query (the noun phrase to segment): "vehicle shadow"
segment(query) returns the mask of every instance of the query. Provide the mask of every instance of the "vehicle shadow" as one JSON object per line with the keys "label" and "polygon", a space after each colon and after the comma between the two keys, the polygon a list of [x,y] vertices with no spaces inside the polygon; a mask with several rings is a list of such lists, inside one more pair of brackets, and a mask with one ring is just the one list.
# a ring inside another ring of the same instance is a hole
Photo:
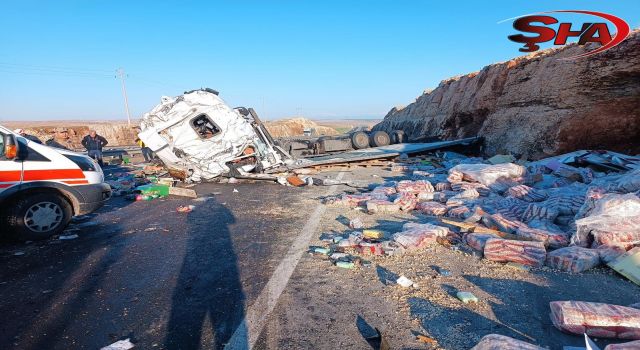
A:
{"label": "vehicle shadow", "polygon": [[244,318],[244,309],[245,297],[240,280],[237,257],[230,234],[229,225],[236,222],[232,212],[223,205],[211,199],[198,206],[194,211],[188,214],[188,227],[185,231],[189,236],[180,272],[173,292],[171,310],[164,344],[166,349],[222,349]]}

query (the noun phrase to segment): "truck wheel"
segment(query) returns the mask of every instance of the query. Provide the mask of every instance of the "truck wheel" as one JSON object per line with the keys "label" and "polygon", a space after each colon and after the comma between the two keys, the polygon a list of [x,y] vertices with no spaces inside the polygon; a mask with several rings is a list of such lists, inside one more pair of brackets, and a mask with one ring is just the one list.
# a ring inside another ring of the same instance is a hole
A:
{"label": "truck wheel", "polygon": [[382,131],[377,131],[373,133],[372,133],[370,137],[370,142],[372,147],[375,147],[386,146],[390,144],[390,138],[388,134],[386,132]]}
{"label": "truck wheel", "polygon": [[351,136],[352,144],[355,150],[356,149],[361,149],[368,148],[369,146],[369,138],[368,136],[365,132],[359,131],[354,133]]}
{"label": "truck wheel", "polygon": [[392,145],[393,144],[397,144],[406,142],[406,134],[401,130],[394,130],[390,135]]}
{"label": "truck wheel", "polygon": [[12,238],[20,240],[38,240],[45,239],[53,235],[60,234],[67,226],[72,216],[72,209],[70,203],[60,195],[53,193],[42,193],[40,194],[29,194],[10,203],[6,209],[6,218]]}

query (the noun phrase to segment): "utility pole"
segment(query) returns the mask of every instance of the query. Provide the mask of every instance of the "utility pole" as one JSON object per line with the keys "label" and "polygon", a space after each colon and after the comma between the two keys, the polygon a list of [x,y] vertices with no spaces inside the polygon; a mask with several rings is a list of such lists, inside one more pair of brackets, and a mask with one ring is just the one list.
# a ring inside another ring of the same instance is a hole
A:
{"label": "utility pole", "polygon": [[119,77],[121,81],[123,97],[124,97],[125,108],[127,115],[128,125],[130,128],[131,124],[131,118],[128,103],[128,99],[126,90],[125,79],[126,74],[123,68],[117,68],[116,73]]}

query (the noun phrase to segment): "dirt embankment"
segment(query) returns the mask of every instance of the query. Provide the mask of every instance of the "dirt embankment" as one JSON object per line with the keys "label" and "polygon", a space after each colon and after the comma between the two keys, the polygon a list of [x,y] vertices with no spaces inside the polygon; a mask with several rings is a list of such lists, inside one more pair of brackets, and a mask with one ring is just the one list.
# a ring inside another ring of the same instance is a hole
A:
{"label": "dirt embankment", "polygon": [[[100,135],[104,136],[109,142],[109,146],[130,146],[135,145],[137,121],[130,126],[124,121],[109,121],[93,122],[71,121],[29,122],[3,122],[3,125],[13,129],[22,128],[28,133],[36,136],[47,144],[55,146],[63,146],[70,149],[82,149],[80,142],[84,136],[88,134],[90,130],[95,130]],[[340,133],[334,128],[320,125],[311,120],[303,118],[293,118],[264,122],[273,137],[302,136],[306,128],[312,130],[314,135],[336,135]]]}
{"label": "dirt embankment", "polygon": [[29,134],[36,136],[44,143],[49,145],[58,147],[62,146],[71,149],[82,149],[81,141],[83,137],[89,134],[90,130],[96,130],[97,134],[101,135],[107,139],[110,146],[130,146],[135,145],[137,123],[132,123],[130,127],[127,122],[117,121],[91,122],[71,121],[31,122],[3,122],[3,125],[13,129],[22,128]]}
{"label": "dirt embankment", "polygon": [[640,30],[636,29],[621,45],[602,53],[585,58],[562,60],[594,49],[594,45],[580,46],[574,44],[559,48],[545,50],[505,62],[490,65],[477,72],[444,80],[435,90],[426,91],[407,107],[394,107],[374,129],[390,131],[396,129],[404,130],[410,138],[431,137],[454,139],[478,135],[485,137],[487,154],[508,152],[534,159],[580,149],[607,149],[635,154],[640,152],[640,64]]}
{"label": "dirt embankment", "polygon": [[311,120],[305,118],[297,117],[299,118],[284,119],[273,121],[268,121],[264,123],[273,137],[277,137],[300,136],[304,134],[304,130],[307,129],[311,130],[313,135],[336,135],[340,133],[336,129],[326,126],[322,126]]}

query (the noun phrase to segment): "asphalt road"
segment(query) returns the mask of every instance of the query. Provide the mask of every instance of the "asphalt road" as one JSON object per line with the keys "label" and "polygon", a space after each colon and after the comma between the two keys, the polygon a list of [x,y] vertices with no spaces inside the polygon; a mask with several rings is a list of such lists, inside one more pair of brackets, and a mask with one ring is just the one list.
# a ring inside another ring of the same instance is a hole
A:
{"label": "asphalt road", "polygon": [[[0,248],[0,315],[0,349],[98,349],[120,339],[129,338],[141,349],[178,349],[221,348],[231,336],[244,317],[246,309],[259,294],[317,203],[309,190],[266,184],[202,184],[195,188],[201,197],[214,192],[206,202],[195,202],[189,199],[161,199],[145,202],[129,202],[121,198],[114,198],[91,218],[72,224],[68,231],[79,235],[78,239],[12,244],[4,243]],[[188,214],[176,212],[176,206],[195,203],[196,209]],[[305,190],[310,196],[300,196]]]}

